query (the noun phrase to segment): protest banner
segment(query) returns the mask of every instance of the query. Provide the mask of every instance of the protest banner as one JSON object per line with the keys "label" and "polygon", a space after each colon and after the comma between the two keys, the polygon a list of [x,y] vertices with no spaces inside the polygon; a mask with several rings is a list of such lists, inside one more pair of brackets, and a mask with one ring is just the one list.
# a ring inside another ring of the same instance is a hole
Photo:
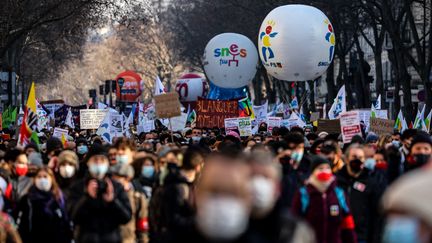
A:
{"label": "protest banner", "polygon": [[360,123],[359,111],[348,111],[350,112],[345,112],[341,113],[340,117],[340,121],[342,137],[344,143],[350,143],[352,139],[355,135],[362,135]]}
{"label": "protest banner", "polygon": [[174,117],[170,118],[171,125],[172,129],[172,131],[179,131],[184,129],[185,127],[188,115],[185,113],[181,113],[181,115],[179,116]]}
{"label": "protest banner", "polygon": [[51,136],[61,139],[62,137],[63,134],[66,138],[68,135],[68,130],[66,129],[64,129],[57,127],[54,130],[53,135]]}
{"label": "protest banner", "polygon": [[371,118],[370,121],[370,131],[373,132],[379,136],[385,135],[389,135],[393,134],[395,121],[391,120],[384,119],[378,118]]}
{"label": "protest banner", "polygon": [[197,116],[196,125],[198,127],[209,127],[207,128],[219,127],[220,128],[225,126],[224,122],[226,118],[234,118],[238,117],[238,100],[215,100],[199,99],[197,103],[196,112]]}
{"label": "protest banner", "polygon": [[158,95],[154,97],[156,114],[158,118],[169,118],[179,116],[181,115],[181,111],[180,107],[181,107],[177,91],[164,94]]}
{"label": "protest banner", "polygon": [[267,122],[267,128],[268,132],[270,132],[271,133],[274,127],[280,127],[281,125],[282,118],[280,117],[268,117]]}
{"label": "protest banner", "polygon": [[330,120],[326,119],[320,119],[318,120],[317,133],[326,132],[330,134],[336,133],[340,133],[341,132],[340,123],[339,119]]}
{"label": "protest banner", "polygon": [[228,118],[224,120],[225,132],[225,134],[227,134],[232,131],[234,131],[238,133],[240,133],[239,130],[238,118]]}
{"label": "protest banner", "polygon": [[99,128],[99,127],[106,115],[108,111],[109,110],[95,109],[83,109],[85,110],[80,110],[80,128],[83,129],[95,129]]}
{"label": "protest banner", "polygon": [[122,137],[123,135],[123,127],[124,119],[123,115],[110,113],[110,121],[109,126],[110,136],[111,134],[112,138],[117,137]]}
{"label": "protest banner", "polygon": [[258,106],[253,106],[255,116],[256,124],[258,125],[263,122],[266,122],[267,118],[267,113],[268,105],[267,101],[264,105]]}
{"label": "protest banner", "polygon": [[[359,111],[360,122],[361,121],[363,121],[364,122],[366,127],[370,127],[371,111],[370,109],[362,109],[357,111]],[[386,119],[388,118],[388,110],[375,110],[375,113],[377,118]]]}
{"label": "protest banner", "polygon": [[240,136],[244,137],[245,136],[251,136],[252,134],[252,126],[250,117],[241,117],[243,118],[238,118],[238,126],[240,134]]}

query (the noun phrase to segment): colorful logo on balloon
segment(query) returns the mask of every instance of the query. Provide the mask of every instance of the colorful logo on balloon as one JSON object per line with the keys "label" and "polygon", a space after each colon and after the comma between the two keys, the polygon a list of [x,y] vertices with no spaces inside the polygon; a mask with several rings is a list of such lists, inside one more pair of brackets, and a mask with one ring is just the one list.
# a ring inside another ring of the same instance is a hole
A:
{"label": "colorful logo on balloon", "polygon": [[332,45],[329,48],[329,62],[331,62],[333,58],[334,49],[335,43],[335,36],[332,25],[331,24],[327,18],[324,22],[327,25],[328,31],[326,34],[325,38],[327,42],[328,42]]}
{"label": "colorful logo on balloon", "polygon": [[272,20],[271,20],[267,22],[267,27],[266,25],[265,31],[261,32],[259,37],[262,44],[261,53],[264,60],[265,65],[275,67],[282,68],[282,64],[279,62],[269,62],[270,60],[275,58],[275,56],[274,52],[272,48],[271,39],[275,38],[278,33],[273,30],[274,27],[276,23]]}
{"label": "colorful logo on balloon", "polygon": [[214,57],[221,57],[220,61],[220,65],[226,65],[230,66],[234,63],[237,68],[239,64],[239,59],[238,61],[237,56],[240,56],[240,58],[246,58],[247,54],[247,50],[245,49],[239,49],[239,46],[236,44],[231,44],[229,48],[216,48],[214,51]]}

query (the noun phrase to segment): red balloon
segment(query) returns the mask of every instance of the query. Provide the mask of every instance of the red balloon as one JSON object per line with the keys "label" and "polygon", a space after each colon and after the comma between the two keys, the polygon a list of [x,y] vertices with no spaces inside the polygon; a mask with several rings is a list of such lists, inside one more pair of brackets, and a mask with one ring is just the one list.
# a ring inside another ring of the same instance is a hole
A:
{"label": "red balloon", "polygon": [[142,79],[139,74],[136,73],[132,71],[127,70],[117,75],[116,79],[116,85],[117,89],[116,94],[118,102],[119,101],[130,102],[134,102],[139,98],[142,93],[141,86]]}

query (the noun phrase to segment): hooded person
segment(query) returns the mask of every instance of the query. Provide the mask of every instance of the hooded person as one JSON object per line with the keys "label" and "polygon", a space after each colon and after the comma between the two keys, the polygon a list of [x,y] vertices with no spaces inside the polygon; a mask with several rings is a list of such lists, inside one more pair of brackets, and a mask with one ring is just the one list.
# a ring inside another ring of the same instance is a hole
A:
{"label": "hooded person", "polygon": [[421,132],[420,133],[416,135],[413,139],[409,150],[409,154],[404,164],[405,172],[413,170],[421,167],[425,165],[430,160],[432,153],[432,140],[428,133]]}
{"label": "hooded person", "polygon": [[109,163],[106,150],[102,145],[94,144],[90,149],[87,155],[86,160],[89,169],[87,174],[84,178],[77,181],[71,186],[69,198],[69,211],[75,226],[75,242],[80,243],[85,243],[89,242],[98,243],[104,242],[111,243],[118,243],[122,242],[120,230],[120,226],[129,222],[132,216],[131,206],[127,195],[122,185],[111,179],[108,173],[109,167]]}
{"label": "hooded person", "polygon": [[78,157],[75,152],[68,150],[64,150],[66,151],[62,151],[58,157],[58,166],[55,173],[57,181],[60,187],[64,192],[67,196],[68,195],[70,186],[74,183],[77,177],[77,173],[79,168],[79,164]]}
{"label": "hooded person", "polygon": [[33,180],[34,182],[27,195],[24,196],[21,200],[18,207],[19,215],[17,220],[19,232],[24,243],[30,242],[35,243],[50,242],[67,243],[72,241],[72,231],[69,217],[66,211],[66,202],[62,192],[56,182],[53,172],[48,167],[38,169]]}
{"label": "hooded person", "polygon": [[335,178],[332,172],[330,162],[322,157],[318,156],[311,162],[310,175],[305,186],[299,188],[294,198],[292,208],[292,212],[296,215],[305,219],[311,226],[314,230],[317,241],[327,243],[357,242],[354,222],[349,204],[349,200],[342,189],[336,186]]}
{"label": "hooded person", "polygon": [[412,242],[421,243],[428,243],[432,241],[432,212],[431,210],[432,194],[426,192],[432,188],[432,170],[416,170],[405,175],[391,185],[385,193],[382,199],[382,204],[386,217],[386,224],[384,228],[384,236],[382,242],[387,243]]}

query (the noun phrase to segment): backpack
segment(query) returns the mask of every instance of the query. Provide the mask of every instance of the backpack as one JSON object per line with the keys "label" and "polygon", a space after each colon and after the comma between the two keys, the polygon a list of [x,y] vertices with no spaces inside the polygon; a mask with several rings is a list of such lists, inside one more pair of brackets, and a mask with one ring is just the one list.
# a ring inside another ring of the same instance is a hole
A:
{"label": "backpack", "polygon": [[[346,214],[350,213],[349,212],[349,209],[346,200],[345,195],[343,189],[339,187],[335,187],[334,189],[338,202],[339,205],[345,213]],[[301,201],[301,211],[303,215],[307,213],[306,212],[310,202],[309,194],[308,194],[306,186],[302,186],[299,190],[300,191]]]}

